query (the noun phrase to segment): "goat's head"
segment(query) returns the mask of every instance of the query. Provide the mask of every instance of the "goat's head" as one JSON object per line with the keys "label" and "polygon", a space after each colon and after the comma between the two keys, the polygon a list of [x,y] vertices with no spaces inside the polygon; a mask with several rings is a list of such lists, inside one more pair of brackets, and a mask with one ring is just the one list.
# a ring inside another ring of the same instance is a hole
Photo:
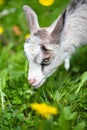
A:
{"label": "goat's head", "polygon": [[60,36],[63,28],[64,22],[64,16],[65,12],[61,13],[63,14],[59,16],[59,17],[50,27],[40,28],[38,22],[37,16],[35,12],[29,7],[28,6],[24,6],[23,8],[26,15],[27,20],[29,25],[31,36],[30,34],[30,38],[27,38],[25,42],[24,48],[25,54],[29,62],[29,68],[28,79],[31,85],[37,88],[38,87],[39,87],[44,83],[47,78],[48,77],[56,70],[58,65],[61,64],[61,59],[58,64],[58,61],[60,58],[61,53],[59,47],[60,49],[60,43],[59,45],[60,40]]}

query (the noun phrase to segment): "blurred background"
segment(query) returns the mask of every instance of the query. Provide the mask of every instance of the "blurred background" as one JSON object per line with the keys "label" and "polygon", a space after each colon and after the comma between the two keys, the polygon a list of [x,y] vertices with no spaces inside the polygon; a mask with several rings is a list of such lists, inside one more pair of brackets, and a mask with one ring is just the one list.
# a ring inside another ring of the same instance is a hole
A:
{"label": "blurred background", "polygon": [[[65,106],[69,105],[72,109],[74,112],[74,110],[79,111],[78,121],[79,123],[79,120],[86,120],[87,118],[87,100],[86,102],[87,96],[86,92],[87,88],[87,84],[86,82],[85,85],[85,89],[82,89],[82,90],[79,94],[75,95],[75,92],[77,88],[76,86],[79,86],[79,82],[83,80],[80,79],[82,72],[86,72],[87,68],[87,64],[86,55],[86,47],[77,51],[77,53],[74,57],[74,61],[72,57],[72,64],[71,62],[72,69],[68,72],[65,71],[63,66],[61,66],[57,72],[43,85],[43,87],[36,91],[28,84],[27,77],[28,63],[24,55],[23,49],[25,38],[30,34],[29,29],[23,10],[23,5],[28,5],[37,13],[39,21],[40,26],[45,27],[43,26],[48,26],[54,21],[67,5],[69,2],[69,0],[0,0],[0,130],[36,130],[36,126],[37,126],[36,120],[40,120],[37,115],[35,116],[29,107],[29,104],[33,102],[45,102],[49,104],[58,104],[58,101],[61,105]],[[87,79],[86,74],[81,79],[85,78],[85,83]],[[82,64],[81,61],[77,58],[82,59]],[[66,94],[67,92],[68,90],[68,94]],[[72,88],[74,89],[69,89]]]}

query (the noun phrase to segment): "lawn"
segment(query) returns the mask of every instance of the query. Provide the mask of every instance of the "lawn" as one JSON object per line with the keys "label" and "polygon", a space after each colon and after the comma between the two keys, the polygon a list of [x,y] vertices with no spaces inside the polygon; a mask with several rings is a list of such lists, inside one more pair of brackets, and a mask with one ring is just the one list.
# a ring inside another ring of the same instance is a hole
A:
{"label": "lawn", "polygon": [[[44,6],[40,4],[38,0],[0,0],[0,130],[57,130],[87,130],[87,46],[82,47],[78,49],[71,59],[71,66],[68,72],[64,69],[64,65],[61,65],[57,70],[46,82],[40,89],[34,90],[29,84],[27,80],[28,63],[25,57],[23,50],[24,43],[26,35],[29,33],[28,25],[22,8],[24,4],[25,5],[29,5],[34,9],[37,14],[39,18],[39,22],[41,26],[47,26],[51,24],[57,17],[67,5],[68,0],[55,0],[54,4],[50,6]],[[48,119],[43,117],[33,110],[30,107],[32,103],[42,103],[46,104],[51,107],[55,107],[59,112],[55,115],[51,115]],[[7,10],[7,15],[2,15],[4,10]]]}

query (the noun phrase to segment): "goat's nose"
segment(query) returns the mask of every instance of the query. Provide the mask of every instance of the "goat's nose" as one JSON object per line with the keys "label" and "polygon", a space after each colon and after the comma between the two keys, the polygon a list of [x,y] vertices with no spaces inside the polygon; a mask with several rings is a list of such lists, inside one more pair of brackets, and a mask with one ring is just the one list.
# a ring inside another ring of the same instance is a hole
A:
{"label": "goat's nose", "polygon": [[36,80],[37,79],[29,79],[29,83],[32,84],[34,84]]}

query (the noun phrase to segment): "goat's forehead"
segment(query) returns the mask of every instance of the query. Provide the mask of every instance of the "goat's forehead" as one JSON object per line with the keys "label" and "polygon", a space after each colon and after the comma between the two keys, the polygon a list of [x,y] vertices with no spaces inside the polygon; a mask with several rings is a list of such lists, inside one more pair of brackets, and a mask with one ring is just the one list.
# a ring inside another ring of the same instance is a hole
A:
{"label": "goat's forehead", "polygon": [[40,53],[41,51],[41,46],[39,44],[35,43],[25,43],[24,48],[25,53],[30,56],[33,57],[34,57]]}

